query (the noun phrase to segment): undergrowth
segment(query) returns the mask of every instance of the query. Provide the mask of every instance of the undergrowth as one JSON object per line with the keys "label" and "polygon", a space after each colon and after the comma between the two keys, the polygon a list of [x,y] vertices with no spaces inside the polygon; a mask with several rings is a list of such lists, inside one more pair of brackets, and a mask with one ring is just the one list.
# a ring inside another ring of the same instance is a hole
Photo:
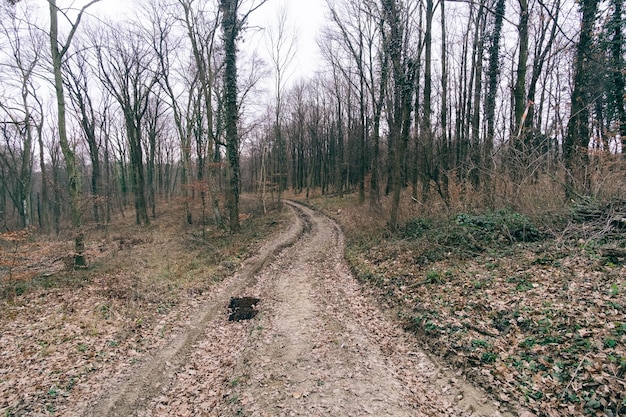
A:
{"label": "undergrowth", "polygon": [[43,290],[79,288],[93,283],[103,276],[111,277],[128,275],[125,271],[135,271],[136,278],[131,284],[125,279],[115,279],[106,286],[128,287],[140,285],[139,291],[154,293],[154,286],[169,293],[192,288],[193,291],[210,286],[212,282],[219,281],[233,272],[244,259],[251,255],[256,246],[278,230],[277,225],[285,221],[286,212],[271,210],[265,216],[257,201],[244,200],[241,210],[243,225],[240,233],[232,234],[223,228],[199,224],[184,225],[181,207],[171,207],[163,212],[148,227],[129,224],[122,218],[120,225],[114,222],[105,230],[92,231],[88,238],[87,249],[89,264],[87,268],[74,270],[71,266],[71,242],[62,242],[40,236],[36,239],[21,239],[16,253],[3,252],[1,265],[10,265],[11,269],[0,278],[0,300],[10,300],[33,291]]}

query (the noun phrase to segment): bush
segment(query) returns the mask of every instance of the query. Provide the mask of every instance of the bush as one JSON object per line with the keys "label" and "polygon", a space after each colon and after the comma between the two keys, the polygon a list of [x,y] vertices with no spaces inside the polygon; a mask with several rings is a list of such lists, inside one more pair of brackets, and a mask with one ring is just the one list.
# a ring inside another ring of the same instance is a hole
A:
{"label": "bush", "polygon": [[478,215],[472,215],[463,213],[456,216],[455,220],[456,224],[468,229],[475,240],[487,243],[490,241],[509,241],[510,243],[521,242],[531,242],[541,240],[542,234],[532,223],[529,218],[519,213],[513,213],[506,210],[499,210]]}
{"label": "bush", "polygon": [[418,238],[423,236],[424,232],[430,229],[431,225],[430,221],[426,219],[418,218],[412,218],[406,222],[404,226],[401,228],[400,232],[403,238],[408,238],[406,239],[414,238]]}

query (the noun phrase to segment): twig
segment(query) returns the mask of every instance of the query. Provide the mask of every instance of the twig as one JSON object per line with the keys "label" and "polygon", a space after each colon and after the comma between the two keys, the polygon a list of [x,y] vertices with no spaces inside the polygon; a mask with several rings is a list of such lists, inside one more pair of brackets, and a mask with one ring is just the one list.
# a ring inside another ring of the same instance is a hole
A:
{"label": "twig", "polygon": [[576,377],[584,361],[587,357],[589,353],[586,353],[581,359],[576,369],[569,382],[563,391],[560,398],[562,400],[565,395],[565,393],[569,388],[573,382],[573,381]]}
{"label": "twig", "polygon": [[490,330],[483,329],[472,324],[468,323],[462,323],[464,327],[465,327],[470,330],[473,330],[483,335],[495,338],[497,338],[501,335],[488,331]]}

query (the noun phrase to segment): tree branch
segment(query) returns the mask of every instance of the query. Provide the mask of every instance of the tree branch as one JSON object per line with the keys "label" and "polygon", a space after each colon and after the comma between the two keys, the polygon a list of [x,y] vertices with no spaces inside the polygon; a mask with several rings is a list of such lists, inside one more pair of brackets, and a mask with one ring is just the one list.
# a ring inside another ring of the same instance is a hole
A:
{"label": "tree branch", "polygon": [[[64,46],[60,52],[61,59],[67,52],[71,44],[71,42],[75,34],[85,11],[94,4],[99,2],[103,0],[93,0],[81,8],[76,20],[72,25],[72,27]],[[60,11],[59,7],[55,5],[58,11]]]}

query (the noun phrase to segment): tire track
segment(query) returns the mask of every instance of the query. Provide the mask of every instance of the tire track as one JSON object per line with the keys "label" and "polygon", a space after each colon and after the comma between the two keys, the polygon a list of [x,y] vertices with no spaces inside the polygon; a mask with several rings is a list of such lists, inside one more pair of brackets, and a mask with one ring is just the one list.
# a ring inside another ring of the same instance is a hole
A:
{"label": "tire track", "polygon": [[227,281],[226,286],[219,291],[211,301],[195,314],[195,319],[182,334],[178,334],[160,351],[151,358],[147,359],[141,367],[127,379],[116,384],[104,394],[94,406],[83,415],[87,417],[116,416],[129,416],[133,415],[148,402],[159,395],[172,381],[177,370],[180,369],[191,352],[193,346],[204,334],[209,324],[217,318],[223,316],[224,306],[228,304],[230,297],[239,293],[254,283],[255,276],[283,250],[297,242],[310,226],[301,216],[297,216],[296,220],[285,233],[267,244],[260,250],[258,255],[251,258],[245,262],[240,272]]}
{"label": "tire track", "polygon": [[[296,219],[287,231],[265,246],[257,256],[245,262],[240,272],[226,281],[213,298],[196,315],[193,323],[126,380],[115,384],[85,416],[257,416],[502,416],[495,405],[471,386],[443,372],[421,351],[413,337],[405,333],[398,323],[386,316],[366,294],[351,274],[343,258],[344,237],[338,225],[326,216],[296,202],[285,202]],[[228,322],[225,308],[231,296],[239,296],[244,294],[261,298],[258,315],[253,320],[236,323]]]}

